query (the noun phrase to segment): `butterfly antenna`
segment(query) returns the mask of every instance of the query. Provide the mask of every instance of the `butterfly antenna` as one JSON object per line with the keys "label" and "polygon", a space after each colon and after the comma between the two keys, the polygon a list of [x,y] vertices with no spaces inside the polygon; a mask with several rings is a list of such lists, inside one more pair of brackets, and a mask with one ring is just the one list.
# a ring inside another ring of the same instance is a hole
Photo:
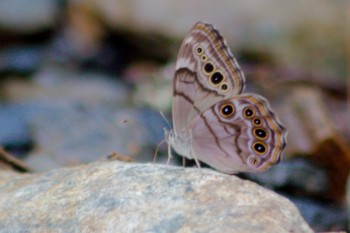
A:
{"label": "butterfly antenna", "polygon": [[159,148],[166,140],[164,139],[157,145],[154,156],[153,163],[155,163],[156,159],[158,154]]}
{"label": "butterfly antenna", "polygon": [[165,116],[163,112],[161,111],[159,111],[160,114],[167,124],[170,129],[171,127],[171,125],[168,120]]}
{"label": "butterfly antenna", "polygon": [[[155,161],[156,161],[159,149],[162,144],[168,140],[166,139],[163,140],[157,145],[156,150],[154,156],[153,163],[155,163]],[[163,112],[161,111],[159,111],[159,112],[161,116],[167,124],[170,129],[171,127],[171,126],[168,120],[165,116]],[[164,128],[165,131],[167,131],[167,128]],[[167,165],[170,159],[168,157],[168,160]]]}

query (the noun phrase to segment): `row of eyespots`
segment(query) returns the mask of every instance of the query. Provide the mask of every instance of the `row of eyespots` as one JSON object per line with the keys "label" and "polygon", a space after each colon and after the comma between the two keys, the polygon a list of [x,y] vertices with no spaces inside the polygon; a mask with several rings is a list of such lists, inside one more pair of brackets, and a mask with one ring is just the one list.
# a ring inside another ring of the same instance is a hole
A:
{"label": "row of eyespots", "polygon": [[215,64],[208,60],[208,59],[204,52],[204,49],[199,45],[196,49],[195,51],[197,55],[201,56],[201,61],[205,64],[202,66],[202,70],[205,75],[209,76],[209,82],[215,87],[220,86],[221,91],[226,92],[228,89],[228,85],[226,82],[222,82],[226,79],[225,78],[221,71],[216,68],[215,65]]}
{"label": "row of eyespots", "polygon": [[253,130],[253,134],[257,141],[253,143],[252,148],[258,156],[259,155],[263,155],[267,152],[267,148],[266,144],[261,140],[264,140],[268,138],[268,132],[262,127],[262,120],[257,117],[253,117],[255,116],[255,112],[252,108],[248,107],[243,110],[243,116],[247,119],[251,119],[252,124],[257,127],[254,127]]}

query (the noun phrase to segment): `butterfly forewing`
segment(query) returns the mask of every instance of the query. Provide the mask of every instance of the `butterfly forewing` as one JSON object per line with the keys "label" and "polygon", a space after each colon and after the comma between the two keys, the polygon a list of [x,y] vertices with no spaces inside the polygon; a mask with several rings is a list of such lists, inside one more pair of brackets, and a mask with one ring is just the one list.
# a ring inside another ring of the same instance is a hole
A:
{"label": "butterfly forewing", "polygon": [[208,108],[215,103],[221,100],[240,94],[244,88],[244,75],[227,46],[225,41],[219,32],[210,25],[199,22],[191,29],[185,38],[180,48],[177,60],[174,78],[173,120],[174,127],[175,131],[186,129],[193,120],[196,115]]}

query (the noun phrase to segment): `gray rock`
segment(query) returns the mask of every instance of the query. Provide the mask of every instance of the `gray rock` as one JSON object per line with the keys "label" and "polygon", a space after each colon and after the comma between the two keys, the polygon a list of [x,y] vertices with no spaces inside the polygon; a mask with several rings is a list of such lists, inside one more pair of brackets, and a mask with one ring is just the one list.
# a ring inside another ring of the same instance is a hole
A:
{"label": "gray rock", "polygon": [[151,161],[157,144],[164,138],[164,131],[165,123],[158,111],[147,108],[136,108],[131,105],[129,98],[129,88],[122,82],[101,74],[79,74],[62,69],[51,67],[41,70],[36,75],[33,81],[27,82],[13,80],[6,82],[3,89],[9,102],[7,105],[0,105],[0,145],[16,145],[20,143],[31,142],[35,143],[35,148],[27,154],[25,161],[28,166],[37,171],[46,171],[63,166],[71,166],[94,161],[98,159],[105,158],[113,152],[123,155],[131,156],[138,161]]}
{"label": "gray rock", "polygon": [[266,187],[278,189],[289,186],[289,187],[293,187],[300,192],[308,193],[308,194],[320,196],[327,196],[328,193],[329,181],[326,171],[318,167],[313,164],[302,158],[296,158],[290,159],[282,160],[278,165],[273,167],[265,172],[256,174],[246,174],[244,175],[250,178],[250,179],[262,184]]}
{"label": "gray rock", "polygon": [[118,162],[99,162],[77,167],[60,169],[45,174],[27,175],[21,175],[13,173],[0,172],[0,232],[178,232],[312,232],[299,213],[296,207],[288,200],[251,182],[205,169],[189,169],[148,164],[129,164]]}
{"label": "gray rock", "polygon": [[54,26],[58,18],[59,5],[57,0],[34,0],[30,1],[24,0],[0,0],[0,27],[5,29],[15,31],[19,33],[28,33],[35,32]]}
{"label": "gray rock", "polygon": [[273,167],[264,173],[254,174],[243,174],[250,179],[262,184],[266,187],[277,190],[280,192],[295,204],[298,208],[301,214],[310,226],[317,232],[325,232],[346,229],[347,217],[345,206],[333,204],[325,198],[329,197],[329,186],[330,182],[327,175],[326,171],[320,167],[318,167],[308,161],[304,158],[294,158],[292,159],[283,160],[278,165]]}
{"label": "gray rock", "polygon": [[299,210],[302,216],[305,220],[312,228],[316,232],[329,232],[344,231],[347,229],[348,215],[347,217],[346,207],[332,204],[323,201],[308,199],[304,197],[293,197],[289,195],[286,197],[295,204]]}
{"label": "gray rock", "polygon": [[[346,51],[346,37],[341,33],[348,27],[345,20],[340,20],[340,16],[346,6],[345,1],[323,1],[313,0],[309,1],[297,0],[288,3],[276,0],[230,1],[223,1],[219,4],[211,1],[189,3],[185,0],[171,1],[154,0],[146,2],[142,0],[122,0],[118,1],[112,0],[97,0],[83,1],[69,0],[68,3],[87,6],[94,11],[112,28],[119,28],[131,30],[137,33],[153,31],[176,38],[183,38],[185,34],[196,21],[200,20],[215,24],[224,35],[230,46],[234,46],[234,53],[238,48],[242,49],[266,51],[278,60],[279,64],[290,67],[290,64],[304,72],[316,72],[332,75],[332,81],[340,82],[346,85],[342,78],[346,69],[341,61],[346,60],[346,53],[340,51]],[[319,54],[315,59],[314,53]],[[314,9],[317,4],[317,10]],[[296,14],[290,12],[299,12]]]}
{"label": "gray rock", "polygon": [[[249,43],[258,43],[262,39],[265,44],[269,39],[271,44],[276,41],[276,37],[302,24],[311,19],[321,21],[322,19],[332,23],[338,22],[333,18],[337,13],[339,9],[337,4],[332,2],[320,2],[315,0],[307,2],[300,0],[293,1],[293,3],[287,4],[277,0],[269,0],[262,2],[256,0],[247,2],[225,1],[218,5],[213,2],[204,2],[201,4],[185,4],[188,2],[184,0],[176,2],[169,1],[153,0],[151,4],[147,4],[140,0],[117,1],[109,0],[102,1],[98,0],[91,0],[90,2],[69,0],[68,2],[73,5],[79,4],[85,6],[94,7],[90,9],[103,13],[101,15],[110,26],[115,28],[121,25],[125,25],[128,28],[139,31],[151,31],[166,32],[167,35],[173,35],[177,37],[183,37],[185,32],[189,30],[189,27],[199,19],[219,25],[227,31],[226,39],[239,44]],[[311,11],[314,3],[318,3],[319,11]],[[288,15],[292,11],[299,11],[299,15]],[[270,14],[277,11],[280,14]],[[255,37],[248,37],[255,34]]]}
{"label": "gray rock", "polygon": [[[147,147],[154,148],[164,137],[163,130],[164,122],[158,112],[145,109],[138,109],[104,106],[88,106],[72,104],[60,106],[56,104],[50,108],[46,106],[47,111],[43,112],[30,122],[33,139],[37,144],[38,149],[31,152],[25,161],[28,166],[37,171],[46,171],[63,166],[69,166],[94,161],[98,159],[105,158],[113,152],[117,152],[119,154],[133,157],[136,161],[152,161],[153,157],[154,151],[148,151]],[[142,152],[149,156],[141,156]]]}
{"label": "gray rock", "polygon": [[10,106],[5,104],[0,104],[0,145],[12,145],[25,144],[30,142],[31,140],[28,128],[26,124],[26,120],[24,120],[28,117],[29,107],[22,105],[21,106],[17,105]]}
{"label": "gray rock", "polygon": [[43,48],[38,46],[15,46],[13,47],[4,49],[0,51],[0,73],[6,72],[21,73],[21,74],[33,72],[34,70],[38,68],[43,61]]}

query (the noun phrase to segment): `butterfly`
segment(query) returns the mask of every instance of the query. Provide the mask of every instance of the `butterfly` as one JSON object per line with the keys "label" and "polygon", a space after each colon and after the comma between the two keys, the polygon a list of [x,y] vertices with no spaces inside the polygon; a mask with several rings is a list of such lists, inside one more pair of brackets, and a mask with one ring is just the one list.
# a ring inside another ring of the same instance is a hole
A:
{"label": "butterfly", "polygon": [[242,94],[245,86],[245,78],[243,73],[229,49],[224,38],[212,25],[198,22],[191,29],[183,41],[178,54],[173,82],[173,98],[172,107],[173,129],[165,133],[169,147],[169,151],[171,155],[171,147],[179,154],[190,159],[194,159],[199,167],[201,161],[221,172],[231,174],[239,172],[262,172],[280,161],[284,149],[286,145],[286,130],[270,107],[268,101],[262,96],[255,94]]}

